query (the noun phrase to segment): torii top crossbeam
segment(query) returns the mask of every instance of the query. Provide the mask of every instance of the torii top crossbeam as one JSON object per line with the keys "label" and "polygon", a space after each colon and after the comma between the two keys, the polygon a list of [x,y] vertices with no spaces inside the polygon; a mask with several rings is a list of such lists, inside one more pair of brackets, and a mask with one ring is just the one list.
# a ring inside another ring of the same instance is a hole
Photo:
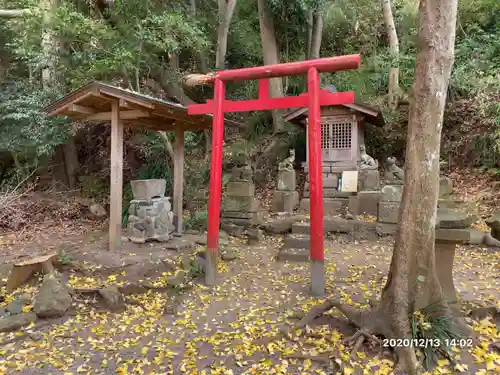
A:
{"label": "torii top crossbeam", "polygon": [[[321,167],[321,139],[320,106],[354,103],[354,92],[338,92],[334,93],[320,89],[319,72],[332,72],[358,68],[360,64],[360,54],[328,58],[231,70],[220,71],[204,77],[204,83],[215,83],[214,99],[204,104],[188,105],[188,115],[213,114],[213,131],[209,205],[208,210],[208,226],[206,267],[205,272],[207,285],[214,285],[216,281],[220,216],[222,164],[222,151],[224,128],[223,118],[225,112],[237,112],[289,108],[308,107],[308,130],[309,152],[311,236],[311,252],[312,266],[311,271],[312,293],[318,295],[324,293],[324,246],[322,176]],[[270,98],[268,94],[268,78],[301,75],[308,73],[308,92],[298,96],[292,97]],[[234,101],[225,99],[225,82],[252,80],[259,80],[259,98],[254,100]]]}

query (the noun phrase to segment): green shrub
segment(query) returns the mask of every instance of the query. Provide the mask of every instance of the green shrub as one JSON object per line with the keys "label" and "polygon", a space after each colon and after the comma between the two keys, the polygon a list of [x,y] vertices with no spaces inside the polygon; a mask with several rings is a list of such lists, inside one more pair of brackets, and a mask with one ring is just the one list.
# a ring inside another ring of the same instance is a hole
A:
{"label": "green shrub", "polygon": [[190,217],[186,220],[185,225],[186,229],[199,230],[204,230],[207,228],[208,218],[208,212],[206,211],[194,211],[190,213]]}

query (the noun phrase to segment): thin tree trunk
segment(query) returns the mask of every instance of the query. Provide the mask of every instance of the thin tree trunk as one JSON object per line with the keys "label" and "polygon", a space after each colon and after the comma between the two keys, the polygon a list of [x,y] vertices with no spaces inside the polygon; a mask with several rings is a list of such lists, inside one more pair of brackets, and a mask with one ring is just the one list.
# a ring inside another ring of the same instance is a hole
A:
{"label": "thin tree trunk", "polygon": [[160,131],[158,132],[161,138],[164,143],[165,149],[169,158],[173,163],[174,157],[174,151],[171,143],[166,132],[162,131]]}
{"label": "thin tree trunk", "polygon": [[[416,72],[410,108],[406,154],[406,173],[400,215],[400,224],[397,232],[393,256],[387,282],[382,293],[381,309],[390,320],[389,338],[411,338],[409,314],[434,302],[441,302],[443,297],[442,290],[436,275],[435,254],[435,231],[437,216],[440,146],[443,116],[450,73],[453,63],[457,8],[457,0],[420,0],[419,28],[418,32],[419,50],[416,62]],[[399,369],[411,375],[416,374],[417,361],[414,350],[410,348],[398,348]]]}
{"label": "thin tree trunk", "polygon": [[[397,59],[399,54],[399,45],[398,38],[394,22],[393,14],[392,13],[391,0],[382,0],[382,6],[385,26],[389,41],[389,48],[390,54],[393,59]],[[394,110],[398,107],[399,85],[399,68],[396,66],[392,66],[389,71],[388,88],[388,102],[390,110]]]}
{"label": "thin tree trunk", "polygon": [[[207,59],[206,55],[206,51],[202,50],[198,52],[199,66],[199,71],[203,73],[204,73],[208,72]],[[190,9],[191,15],[195,20],[197,15],[197,11],[196,0],[190,0]]]}
{"label": "thin tree trunk", "polygon": [[305,59],[307,60],[311,59],[311,50],[313,35],[313,29],[314,21],[313,10],[308,10],[307,15],[308,25],[307,32],[308,30],[307,39],[306,52]]}
{"label": "thin tree trunk", "polygon": [[[258,0],[259,23],[260,25],[261,40],[263,52],[264,65],[279,64],[279,49],[274,26],[274,21],[271,13],[267,6],[266,0]],[[273,78],[269,80],[269,91],[270,97],[283,97],[283,85],[281,77],[279,78]],[[284,123],[281,110],[272,110],[274,132],[281,132],[284,128]]]}
{"label": "thin tree trunk", "polygon": [[[171,53],[169,56],[169,68],[163,70],[160,74],[160,84],[170,97],[175,98],[180,103],[185,106],[196,103],[185,94],[182,86],[178,77],[180,68],[179,67],[179,57],[177,53]],[[160,135],[164,143],[166,151],[170,158],[173,160],[174,154],[172,145],[165,132],[159,132]]]}
{"label": "thin tree trunk", "polygon": [[215,66],[216,70],[221,70],[225,68],[225,60],[227,52],[227,47],[228,37],[230,25],[234,12],[236,4],[236,0],[218,0],[218,15],[219,19],[218,30],[217,49],[216,54],[216,62]]}
{"label": "thin tree trunk", "polygon": [[309,53],[309,59],[316,59],[320,57],[320,52],[322,39],[323,27],[323,16],[320,9],[319,11],[313,13],[313,20],[311,34],[311,41]]}

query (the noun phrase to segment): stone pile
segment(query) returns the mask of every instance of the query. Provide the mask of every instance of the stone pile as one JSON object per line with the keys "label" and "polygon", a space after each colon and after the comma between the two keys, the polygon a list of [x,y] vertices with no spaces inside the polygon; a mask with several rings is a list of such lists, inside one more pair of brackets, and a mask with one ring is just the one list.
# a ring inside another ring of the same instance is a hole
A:
{"label": "stone pile", "polygon": [[292,169],[290,170],[283,169],[278,172],[277,190],[274,191],[273,204],[273,210],[279,212],[283,212],[292,213],[296,209],[299,204],[299,194],[296,188],[296,171]]}
{"label": "stone pile", "polygon": [[238,168],[234,168],[232,172],[230,181],[227,186],[226,194],[222,203],[221,222],[221,228],[229,234],[235,236],[241,235],[246,228],[260,225],[262,221],[259,210],[259,202],[254,198],[255,190],[255,186],[253,182],[253,174],[250,165]]}
{"label": "stone pile", "polygon": [[150,180],[137,180],[131,181],[132,190],[134,198],[130,203],[128,214],[127,235],[130,240],[135,243],[143,243],[149,240],[154,240],[164,242],[170,240],[171,234],[174,230],[170,198],[165,196],[166,180],[158,179],[152,179]]}

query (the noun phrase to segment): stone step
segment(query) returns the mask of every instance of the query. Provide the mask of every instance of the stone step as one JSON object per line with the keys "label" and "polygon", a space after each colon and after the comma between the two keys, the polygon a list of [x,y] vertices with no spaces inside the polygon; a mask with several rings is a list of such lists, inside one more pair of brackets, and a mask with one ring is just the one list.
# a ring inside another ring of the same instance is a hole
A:
{"label": "stone step", "polygon": [[[341,213],[348,205],[349,199],[347,198],[323,198],[323,207],[324,215],[336,215]],[[300,202],[300,210],[303,212],[310,212],[310,198],[303,198]]]}
{"label": "stone step", "polygon": [[311,236],[302,234],[302,235],[293,234],[286,237],[285,236],[284,242],[282,248],[285,249],[310,249],[310,237]]}
{"label": "stone step", "polygon": [[[373,222],[369,222],[360,220],[349,220],[341,218],[324,218],[324,231],[327,232],[343,233],[362,232],[377,232],[377,223]],[[292,234],[310,234],[310,223],[305,223],[297,222],[292,225]]]}
{"label": "stone step", "polygon": [[284,249],[284,248],[279,251],[277,260],[279,261],[302,262],[308,262],[310,259],[310,250],[306,249]]}

